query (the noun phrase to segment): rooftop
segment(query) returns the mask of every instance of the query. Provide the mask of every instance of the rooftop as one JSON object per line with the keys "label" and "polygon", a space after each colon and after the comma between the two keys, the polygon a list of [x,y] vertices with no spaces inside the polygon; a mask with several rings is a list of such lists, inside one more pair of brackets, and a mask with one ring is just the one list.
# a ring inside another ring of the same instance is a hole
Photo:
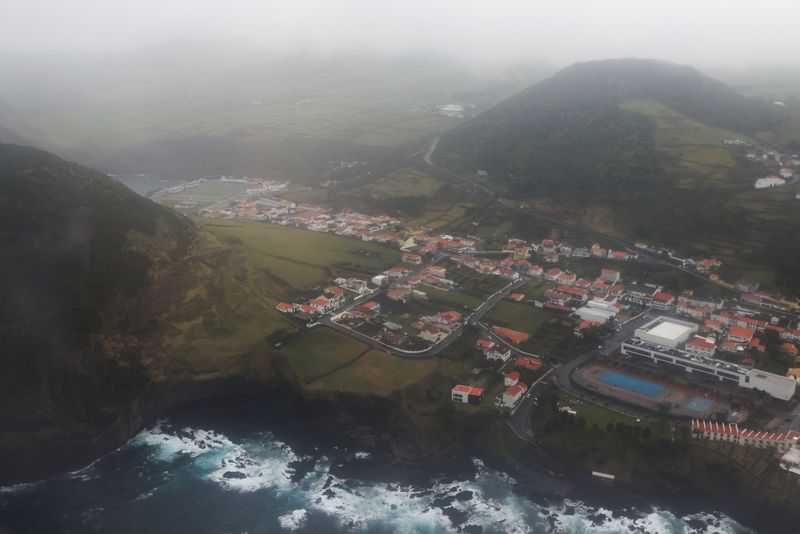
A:
{"label": "rooftop", "polygon": [[692,327],[667,320],[663,320],[657,324],[652,328],[648,330],[648,333],[657,336],[667,339],[677,339],[691,331]]}

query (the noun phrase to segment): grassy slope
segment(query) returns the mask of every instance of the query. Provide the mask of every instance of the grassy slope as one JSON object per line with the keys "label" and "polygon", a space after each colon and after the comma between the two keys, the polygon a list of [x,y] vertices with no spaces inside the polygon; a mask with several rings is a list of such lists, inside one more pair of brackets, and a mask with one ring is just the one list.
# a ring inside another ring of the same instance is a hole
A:
{"label": "grassy slope", "polygon": [[731,170],[738,165],[731,151],[720,143],[724,139],[741,139],[754,143],[753,139],[743,134],[709,126],[675,111],[669,107],[654,100],[628,100],[619,105],[624,109],[638,113],[652,119],[655,125],[655,138],[658,149],[668,156],[669,171],[680,174],[679,186],[688,187],[711,184],[725,187]]}
{"label": "grassy slope", "polygon": [[[367,275],[383,270],[399,261],[399,252],[385,247],[332,235],[304,231],[297,229],[247,221],[197,221],[216,239],[196,255],[195,262],[202,282],[164,317],[172,325],[170,343],[177,351],[175,358],[162,372],[164,376],[173,375],[177,370],[206,378],[212,375],[237,373],[248,360],[240,358],[265,339],[278,339],[298,329],[300,324],[273,309],[279,301],[318,294],[321,287],[341,275]],[[298,360],[296,369],[301,377],[308,378],[320,371],[314,362]]]}

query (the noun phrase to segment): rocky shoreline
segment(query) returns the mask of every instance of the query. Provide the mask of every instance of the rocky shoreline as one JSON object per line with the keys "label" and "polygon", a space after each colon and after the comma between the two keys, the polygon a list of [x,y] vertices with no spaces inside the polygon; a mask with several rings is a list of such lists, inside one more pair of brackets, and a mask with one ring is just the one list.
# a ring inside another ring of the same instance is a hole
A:
{"label": "rocky shoreline", "polygon": [[382,467],[345,474],[366,480],[391,480],[399,475],[409,482],[423,483],[434,478],[443,479],[475,476],[472,458],[478,457],[492,468],[507,473],[518,481],[515,491],[526,497],[553,502],[573,499],[612,510],[662,508],[685,514],[711,509],[718,510],[761,532],[785,532],[796,523],[798,513],[768,506],[736,488],[725,488],[712,495],[699,493],[690,480],[668,480],[611,487],[593,483],[578,483],[558,474],[531,470],[522,463],[470,442],[458,447],[421,449],[413,432],[390,422],[395,408],[393,400],[344,394],[318,398],[306,398],[299,389],[287,382],[269,385],[241,379],[229,379],[212,382],[194,383],[162,389],[156,388],[131,403],[128,411],[118,417],[114,425],[84,442],[76,441],[71,446],[39,456],[40,452],[32,448],[28,457],[17,458],[3,467],[2,485],[52,477],[84,466],[118,448],[143,429],[166,417],[178,424],[201,428],[211,425],[241,431],[257,429],[274,430],[293,436],[298,449],[337,446],[366,451],[378,458]]}

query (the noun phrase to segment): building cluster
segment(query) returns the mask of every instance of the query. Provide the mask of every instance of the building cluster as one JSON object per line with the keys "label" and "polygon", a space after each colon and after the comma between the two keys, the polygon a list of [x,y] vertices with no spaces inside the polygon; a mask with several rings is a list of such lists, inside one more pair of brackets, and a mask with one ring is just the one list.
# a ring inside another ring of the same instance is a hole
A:
{"label": "building cluster", "polygon": [[251,187],[236,198],[230,201],[227,207],[219,209],[203,209],[197,213],[202,216],[212,218],[240,218],[264,221],[285,226],[292,226],[312,231],[333,233],[338,235],[356,238],[365,241],[373,241],[398,246],[402,243],[391,230],[395,229],[402,221],[389,215],[368,215],[349,210],[344,210],[337,212],[321,207],[304,204],[298,204],[292,201],[272,196],[271,193],[285,187],[285,183],[263,182],[257,186]]}
{"label": "building cluster", "polygon": [[[697,323],[661,316],[637,329],[634,337],[628,339],[621,344],[621,355],[629,358],[642,359],[659,367],[682,371],[708,384],[760,391],[774,398],[786,401],[792,398],[796,390],[796,381],[792,378],[771,373],[745,365],[730,362],[714,357],[714,348],[704,346],[703,341],[714,344],[711,338],[702,337],[698,339],[696,335],[700,328]],[[732,325],[727,332],[727,340],[735,343],[748,344],[755,330],[751,328]]]}
{"label": "building cluster", "polygon": [[764,151],[754,151],[748,152],[746,157],[750,160],[764,163],[774,173],[765,177],[757,178],[754,183],[755,189],[763,189],[781,186],[794,179],[796,169],[800,164],[800,156],[797,154],[781,153],[774,150],[768,150]]}
{"label": "building cluster", "polygon": [[325,314],[341,307],[351,300],[351,296],[342,288],[346,286],[349,291],[359,294],[367,290],[366,284],[359,284],[360,280],[356,279],[349,279],[353,282],[343,279],[337,279],[338,284],[325,287],[322,293],[310,299],[291,303],[283,301],[278,303],[275,308],[279,312],[287,314],[294,314],[298,313],[305,314],[312,317]]}
{"label": "building cluster", "polygon": [[720,441],[731,443],[742,446],[770,449],[774,449],[780,458],[780,468],[800,477],[800,432],[792,431],[778,433],[767,431],[757,431],[740,428],[735,424],[696,420],[692,420],[691,429],[692,437],[699,440]]}

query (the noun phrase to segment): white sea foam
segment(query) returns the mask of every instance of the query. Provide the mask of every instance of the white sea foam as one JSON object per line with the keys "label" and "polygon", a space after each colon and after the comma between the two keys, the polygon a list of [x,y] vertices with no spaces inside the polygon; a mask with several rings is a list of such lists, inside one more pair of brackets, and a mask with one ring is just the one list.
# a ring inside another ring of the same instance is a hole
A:
{"label": "white sea foam", "polygon": [[[542,507],[512,491],[516,481],[507,474],[489,469],[480,460],[475,459],[476,474],[473,479],[453,482],[434,482],[428,489],[389,483],[345,480],[331,474],[331,460],[325,456],[318,458],[311,472],[298,482],[294,482],[292,464],[301,459],[289,446],[267,434],[236,444],[219,433],[187,428],[176,430],[159,425],[135,438],[134,444],[151,446],[157,450],[153,457],[160,461],[176,459],[180,455],[190,455],[195,476],[217,483],[226,490],[246,492],[268,489],[279,494],[287,493],[298,508],[278,518],[280,525],[287,530],[301,529],[306,523],[311,510],[322,513],[333,519],[340,530],[359,532],[375,527],[394,532],[460,532],[466,525],[482,526],[484,532],[520,533],[543,532],[559,534],[604,533],[644,533],[648,534],[685,533],[732,534],[745,531],[735,521],[721,514],[695,514],[679,518],[667,511],[657,509],[641,512],[632,509],[619,512],[566,500],[560,506]],[[368,452],[357,452],[352,456],[360,461],[371,457]],[[138,498],[150,498],[153,492],[147,492]]]}
{"label": "white sea foam", "polygon": [[185,427],[179,430],[167,430],[165,422],[159,421],[154,428],[140,432],[130,443],[131,446],[140,446],[145,445],[155,448],[157,459],[167,462],[172,460],[181,455],[196,457],[215,449],[230,447],[236,446],[223,435],[215,432]]}
{"label": "white sea foam", "polygon": [[21,483],[10,485],[4,486],[0,486],[0,494],[13,494],[25,492],[30,491],[36,488],[42,482],[29,482],[27,483]]}
{"label": "white sea foam", "polygon": [[278,442],[268,442],[258,450],[249,450],[237,445],[227,450],[224,456],[218,460],[218,467],[208,474],[207,478],[219,484],[224,488],[243,492],[250,492],[268,488],[287,490],[293,487],[292,477],[295,471],[289,465],[299,459],[285,444]]}
{"label": "white sea foam", "polygon": [[278,520],[281,527],[288,530],[296,530],[305,525],[308,517],[308,512],[304,509],[298,509],[286,514],[278,517]]}

